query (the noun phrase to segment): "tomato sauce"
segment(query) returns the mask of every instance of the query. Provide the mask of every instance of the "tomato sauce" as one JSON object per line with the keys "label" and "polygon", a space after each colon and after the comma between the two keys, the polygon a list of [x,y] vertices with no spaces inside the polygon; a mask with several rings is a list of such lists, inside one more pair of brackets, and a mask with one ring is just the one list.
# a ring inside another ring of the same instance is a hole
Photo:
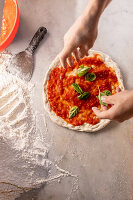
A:
{"label": "tomato sauce", "polygon": [[1,31],[0,42],[0,44],[4,42],[7,37],[8,37],[11,32],[13,28],[16,16],[16,11],[17,13],[15,3],[13,0],[5,0],[5,4],[3,16]]}
{"label": "tomato sauce", "polygon": [[[102,59],[98,57],[101,56],[97,54],[93,57],[89,57],[91,58],[86,57],[80,60],[78,64],[74,59],[74,64],[72,67],[68,66],[65,70],[63,67],[59,68],[58,66],[53,69],[50,74],[47,88],[47,92],[50,106],[52,110],[56,113],[56,115],[62,118],[68,123],[73,124],[71,125],[78,126],[87,123],[94,125],[98,123],[99,121],[99,117],[98,119],[92,110],[93,109],[91,108],[95,106],[100,108],[99,100],[95,97],[99,94],[98,86],[99,87],[101,92],[105,90],[109,90],[112,94],[116,94],[116,89],[119,85],[117,78],[114,71],[111,67],[106,67]],[[88,71],[96,74],[96,79],[93,81],[87,81],[85,80],[85,76],[80,77],[79,78],[77,74],[73,75],[66,75],[69,71],[69,73],[76,69],[78,69],[81,64],[92,68]],[[77,93],[72,86],[72,83],[78,83],[84,92],[89,92],[90,96],[86,99],[85,100],[81,100],[77,98],[78,94]],[[76,116],[71,119],[69,119],[69,113],[70,109],[74,106],[78,106],[79,108],[79,112]]]}

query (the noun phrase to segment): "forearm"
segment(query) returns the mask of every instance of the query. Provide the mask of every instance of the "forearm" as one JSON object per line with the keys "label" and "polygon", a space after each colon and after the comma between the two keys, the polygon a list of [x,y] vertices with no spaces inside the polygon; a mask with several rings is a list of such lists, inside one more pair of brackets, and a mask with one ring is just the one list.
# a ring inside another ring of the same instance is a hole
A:
{"label": "forearm", "polygon": [[97,37],[98,22],[101,15],[104,10],[107,6],[111,0],[89,0],[89,2],[85,10],[84,11],[78,18],[65,35],[64,38],[64,48],[61,53],[60,55],[60,59],[62,66],[67,67],[67,61],[71,67],[72,64],[72,57],[74,54],[75,59],[78,61],[85,56],[89,55],[88,54],[89,49],[92,48]]}
{"label": "forearm", "polygon": [[84,12],[83,11],[83,16],[85,20],[86,20],[91,17],[92,19],[92,23],[98,23],[100,17],[104,10],[108,5],[111,1],[112,0],[90,0]]}

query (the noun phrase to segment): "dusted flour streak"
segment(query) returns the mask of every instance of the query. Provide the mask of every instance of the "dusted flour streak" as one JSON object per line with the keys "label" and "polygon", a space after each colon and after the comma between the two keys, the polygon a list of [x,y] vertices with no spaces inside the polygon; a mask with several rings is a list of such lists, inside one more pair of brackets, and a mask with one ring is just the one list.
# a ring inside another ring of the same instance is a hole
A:
{"label": "dusted flour streak", "polygon": [[[4,60],[6,60],[11,56],[6,54],[2,54],[0,58],[0,199],[3,200],[8,199],[12,200],[16,197],[21,193],[29,190],[33,188],[38,186],[43,183],[50,182],[65,176],[73,176],[68,172],[63,170],[53,164],[48,158],[48,153],[49,145],[46,140],[47,131],[47,127],[41,132],[37,126],[36,119],[37,121],[37,117],[33,111],[32,106],[32,101],[31,101],[34,89],[34,85],[28,83],[13,75],[6,72],[5,67]],[[56,174],[49,176],[49,171],[55,168],[57,172]],[[41,115],[38,117],[42,117]]]}

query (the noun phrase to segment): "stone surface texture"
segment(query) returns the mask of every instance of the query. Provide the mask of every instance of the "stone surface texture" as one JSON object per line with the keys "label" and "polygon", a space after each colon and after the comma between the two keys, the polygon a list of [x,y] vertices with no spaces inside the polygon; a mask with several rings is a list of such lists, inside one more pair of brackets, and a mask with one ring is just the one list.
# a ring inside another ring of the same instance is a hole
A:
{"label": "stone surface texture", "polygon": [[[133,200],[133,118],[121,124],[113,122],[102,130],[94,134],[81,133],[63,128],[58,126],[51,121],[46,113],[46,120],[49,134],[53,141],[49,153],[49,158],[61,168],[67,170],[73,174],[78,176],[78,179],[67,177],[57,182],[55,181],[49,184],[46,184],[43,188],[35,189],[21,195],[16,199],[21,200],[105,200]],[[36,84],[37,97],[36,102],[38,106],[38,111],[41,115],[45,112],[43,108],[43,97],[42,93],[44,76],[50,64],[63,47],[63,36],[78,16],[80,15],[87,4],[88,0],[22,0],[24,1],[18,0],[20,12],[20,26],[17,35],[12,43],[7,49],[13,53],[15,53],[24,49],[25,49],[39,26],[46,26],[49,32],[37,51],[35,57],[35,67],[32,82]],[[117,62],[121,69],[123,75],[125,87],[129,89],[133,89],[133,0],[124,1],[126,0],[113,0],[103,14],[100,20],[98,37],[93,48],[93,49],[102,51],[109,55]]]}

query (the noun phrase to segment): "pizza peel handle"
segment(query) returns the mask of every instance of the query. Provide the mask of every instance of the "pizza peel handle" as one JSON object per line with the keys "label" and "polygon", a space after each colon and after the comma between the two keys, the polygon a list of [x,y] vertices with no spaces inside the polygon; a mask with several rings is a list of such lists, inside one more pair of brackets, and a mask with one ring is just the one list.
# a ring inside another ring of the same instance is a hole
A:
{"label": "pizza peel handle", "polygon": [[47,29],[44,27],[40,27],[33,37],[27,49],[26,50],[30,52],[32,54],[34,54],[35,51],[39,45],[39,44],[42,40],[47,32]]}
{"label": "pizza peel handle", "polygon": [[18,53],[10,57],[6,67],[6,71],[7,71],[13,74],[14,75],[16,75],[22,79],[24,79],[26,81],[30,81],[30,79],[31,79],[34,67],[34,64],[33,55],[35,51],[39,45],[39,44],[42,40],[47,32],[47,29],[44,27],[40,27],[37,32],[36,32],[29,45],[27,49],[26,47],[26,50]]}

